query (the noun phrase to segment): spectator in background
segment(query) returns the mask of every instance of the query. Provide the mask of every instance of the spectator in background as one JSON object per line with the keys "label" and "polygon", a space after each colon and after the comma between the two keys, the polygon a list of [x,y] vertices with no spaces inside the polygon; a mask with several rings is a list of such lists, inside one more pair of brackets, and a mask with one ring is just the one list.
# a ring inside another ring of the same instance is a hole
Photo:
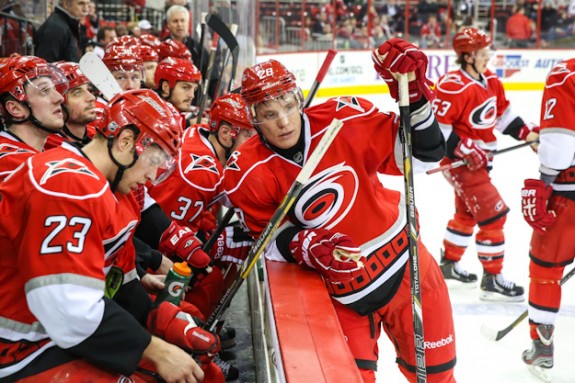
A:
{"label": "spectator in background", "polygon": [[517,6],[515,13],[508,19],[506,26],[506,36],[509,41],[509,46],[512,48],[527,48],[533,32],[530,19],[525,14],[525,7],[521,6]]}
{"label": "spectator in background", "polygon": [[78,62],[81,54],[80,47],[80,21],[88,14],[89,0],[61,0],[53,12],[40,27],[35,35],[36,56],[44,58],[47,62],[53,62],[62,60],[69,61]]}
{"label": "spectator in background", "polygon": [[424,49],[427,48],[439,48],[443,46],[441,39],[442,36],[441,27],[435,15],[430,15],[426,24],[422,25],[421,32],[420,48]]}
{"label": "spectator in background", "polygon": [[97,44],[93,51],[101,58],[105,57],[104,56],[104,50],[107,44],[114,40],[117,36],[115,28],[108,26],[104,26],[98,30],[97,37]]}

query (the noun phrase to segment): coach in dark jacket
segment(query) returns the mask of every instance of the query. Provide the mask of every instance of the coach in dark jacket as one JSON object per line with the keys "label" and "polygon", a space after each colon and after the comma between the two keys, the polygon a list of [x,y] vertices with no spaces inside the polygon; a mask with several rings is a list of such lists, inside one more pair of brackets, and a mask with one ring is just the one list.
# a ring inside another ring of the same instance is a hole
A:
{"label": "coach in dark jacket", "polygon": [[59,5],[55,7],[54,11],[39,28],[35,36],[36,55],[43,58],[49,62],[53,62],[62,60],[69,61],[78,62],[81,56],[79,46],[80,20],[87,15],[88,11],[89,0],[61,0]]}

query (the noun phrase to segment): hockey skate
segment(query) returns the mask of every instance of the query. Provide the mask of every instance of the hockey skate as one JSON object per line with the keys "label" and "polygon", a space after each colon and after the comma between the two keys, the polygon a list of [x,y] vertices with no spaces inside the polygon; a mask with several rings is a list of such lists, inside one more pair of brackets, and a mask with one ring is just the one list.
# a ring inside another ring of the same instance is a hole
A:
{"label": "hockey skate", "polygon": [[540,325],[536,328],[540,339],[533,340],[532,348],[528,350],[523,351],[522,358],[527,365],[530,372],[535,376],[545,382],[551,382],[550,370],[553,366],[553,353],[554,349],[553,340],[554,325]]}
{"label": "hockey skate", "polygon": [[524,291],[523,287],[517,285],[513,282],[506,280],[502,274],[503,273],[493,274],[486,272],[484,272],[481,283],[481,292],[480,299],[487,301],[518,302],[522,302],[524,299]]}
{"label": "hockey skate", "polygon": [[465,270],[460,266],[459,262],[455,261],[448,260],[444,258],[444,252],[442,248],[441,253],[441,258],[440,267],[445,280],[449,287],[473,287],[478,279],[476,274],[472,274]]}

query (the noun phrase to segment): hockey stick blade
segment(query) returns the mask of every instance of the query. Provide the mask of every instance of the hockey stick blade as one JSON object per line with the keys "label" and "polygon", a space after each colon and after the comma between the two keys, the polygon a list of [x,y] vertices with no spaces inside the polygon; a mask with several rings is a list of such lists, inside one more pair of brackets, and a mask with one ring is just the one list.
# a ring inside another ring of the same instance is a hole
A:
{"label": "hockey stick blade", "polygon": [[122,89],[116,80],[100,58],[93,52],[88,52],[83,55],[79,62],[80,69],[82,72],[90,81],[102,94],[105,99],[110,100],[117,94],[122,93]]}
{"label": "hockey stick blade", "polygon": [[244,280],[248,277],[250,271],[255,265],[269,243],[272,239],[277,229],[284,219],[288,212],[295,202],[305,184],[309,179],[316,168],[319,162],[329,148],[335,137],[341,129],[343,125],[342,121],[334,119],[327,128],[316,148],[307,160],[289,190],[250,250],[237,274],[224,293],[205,324],[203,328],[213,331],[225,312],[231,301],[236,294]]}
{"label": "hockey stick blade", "polygon": [[222,38],[232,53],[236,50],[240,48],[236,38],[232,32],[222,20],[217,16],[211,13],[206,20],[207,25]]}

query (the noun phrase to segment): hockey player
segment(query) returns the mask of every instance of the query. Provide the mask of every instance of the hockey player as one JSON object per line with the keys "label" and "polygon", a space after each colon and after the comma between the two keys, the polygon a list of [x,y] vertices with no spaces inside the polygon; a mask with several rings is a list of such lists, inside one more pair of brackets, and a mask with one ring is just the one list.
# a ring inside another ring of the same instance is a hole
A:
{"label": "hockey player", "polygon": [[190,118],[191,120],[190,112],[193,110],[192,103],[195,97],[195,93],[198,88],[202,78],[200,72],[190,60],[179,58],[169,57],[159,62],[155,75],[155,82],[157,86],[157,90],[161,97],[170,102],[178,111],[186,116],[186,127],[191,125]]}
{"label": "hockey player", "polygon": [[65,120],[64,126],[60,132],[49,136],[44,149],[47,149],[59,146],[64,141],[79,143],[81,145],[87,144],[91,139],[95,132],[93,128],[89,129],[87,124],[92,123],[97,117],[95,106],[95,102],[96,98],[91,91],[91,85],[89,80],[81,71],[77,63],[61,61],[53,65],[64,74],[69,83],[69,88],[64,97],[64,102],[62,108],[64,112]]}
{"label": "hockey player", "polygon": [[144,67],[142,59],[135,51],[132,46],[115,45],[106,49],[103,61],[106,66],[111,72],[123,91],[132,90],[141,88],[142,81],[144,80]]}
{"label": "hockey player", "polygon": [[149,89],[157,89],[154,80],[155,72],[158,65],[158,55],[157,50],[147,45],[142,44],[134,47],[133,49],[138,56],[142,59],[144,68],[145,76],[145,80],[142,86]]}
{"label": "hockey player", "polygon": [[[170,303],[164,302],[147,317],[139,318],[105,295],[111,288],[105,273],[117,266],[116,259],[119,251],[128,244],[138,219],[139,209],[130,192],[145,182],[154,182],[159,168],[168,168],[180,144],[182,131],[177,117],[167,105],[151,91],[125,92],[111,101],[111,119],[106,130],[81,149],[66,143],[59,147],[30,158],[0,185],[0,279],[5,291],[0,296],[0,333],[3,362],[0,368],[0,378],[24,382],[97,380],[101,382],[117,382],[124,375],[132,375],[141,361],[149,362],[165,381],[200,382],[204,376],[200,368],[186,352],[148,333],[145,324],[155,333],[189,351],[202,349],[205,353],[216,352],[218,347],[217,339],[197,327],[192,318]],[[125,297],[129,301],[147,296]]]}
{"label": "hockey player", "polygon": [[7,176],[30,156],[42,151],[49,135],[59,132],[64,125],[64,115],[62,105],[68,87],[68,83],[64,75],[44,60],[34,56],[17,56],[0,59],[0,110],[4,126],[4,131],[0,131],[0,181]]}
{"label": "hockey player", "polygon": [[[377,173],[401,175],[403,166],[397,114],[382,112],[369,101],[355,97],[338,97],[302,111],[302,96],[293,76],[279,61],[270,60],[246,69],[243,74],[241,91],[260,138],[248,140],[228,160],[224,174],[224,188],[241,221],[254,237],[260,235],[334,117],[345,122],[290,212],[289,221],[284,222],[265,256],[270,260],[293,262],[316,269],[324,279],[349,347],[366,382],[374,382],[378,356],[377,342],[383,328],[395,346],[400,370],[412,382],[416,382],[410,287],[410,273],[406,270],[409,256],[405,208],[401,193],[384,187],[378,180]],[[386,79],[392,95],[398,98],[398,85],[391,72],[415,72],[415,78],[410,84],[410,103],[414,159],[418,168],[424,169],[435,164],[445,154],[445,143],[428,102],[433,96],[425,76],[427,57],[413,45],[401,39],[391,39],[372,52],[376,71]],[[454,329],[448,292],[437,263],[420,242],[419,254],[425,335],[427,339],[445,340],[444,346],[425,350],[429,382],[454,382],[455,348]]]}
{"label": "hockey player", "polygon": [[541,133],[538,154],[540,162],[540,179],[526,179],[522,194],[522,209],[525,220],[534,228],[530,245],[530,255],[529,319],[530,335],[533,342],[531,349],[523,352],[523,360],[537,371],[544,373],[544,369],[553,368],[553,339],[554,325],[561,305],[561,287],[560,282],[566,265],[572,263],[575,257],[575,242],[571,239],[575,228],[575,136],[573,124],[575,81],[575,59],[569,59],[556,65],[547,77],[541,107]]}
{"label": "hockey player", "polygon": [[433,104],[434,111],[447,143],[447,155],[441,164],[447,164],[462,159],[466,161],[468,165],[444,171],[444,176],[455,190],[455,214],[448,224],[444,240],[444,249],[441,259],[441,267],[445,279],[466,283],[477,282],[477,276],[462,269],[459,262],[471,240],[476,225],[480,228],[475,237],[478,256],[484,270],[480,288],[482,292],[480,298],[486,300],[523,301],[523,288],[505,279],[502,273],[505,242],[503,228],[509,210],[489,176],[491,161],[488,153],[496,149],[495,129],[514,138],[523,140],[537,137],[519,116],[513,112],[504,92],[502,84],[495,74],[486,68],[490,59],[491,37],[476,28],[467,27],[455,35],[452,44],[462,68],[447,73],[439,79],[436,88],[437,97]]}

